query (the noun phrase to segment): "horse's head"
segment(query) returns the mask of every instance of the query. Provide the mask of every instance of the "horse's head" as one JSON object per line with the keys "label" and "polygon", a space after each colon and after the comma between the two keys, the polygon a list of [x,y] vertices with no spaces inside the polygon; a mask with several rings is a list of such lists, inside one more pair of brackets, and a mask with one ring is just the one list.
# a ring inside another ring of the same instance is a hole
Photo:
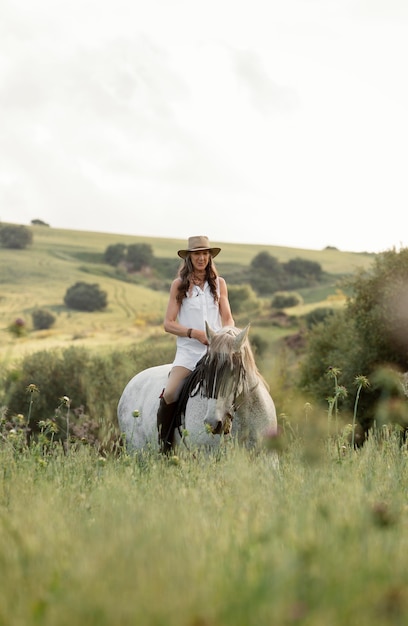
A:
{"label": "horse's head", "polygon": [[232,327],[224,327],[216,333],[206,323],[206,332],[209,345],[207,355],[203,363],[202,380],[203,390],[208,399],[207,410],[204,420],[205,425],[210,429],[213,434],[227,434],[231,431],[232,423],[237,404],[238,396],[243,394],[247,385],[248,374],[247,370],[248,360],[251,367],[255,365],[248,341],[249,325],[242,330]]}

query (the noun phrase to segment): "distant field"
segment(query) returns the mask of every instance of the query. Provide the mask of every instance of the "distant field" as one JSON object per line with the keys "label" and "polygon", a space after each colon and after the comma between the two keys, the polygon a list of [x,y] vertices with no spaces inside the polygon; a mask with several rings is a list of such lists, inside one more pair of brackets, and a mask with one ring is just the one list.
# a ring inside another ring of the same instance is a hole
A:
{"label": "distant field", "polygon": [[[107,246],[116,243],[146,243],[151,245],[155,256],[172,258],[176,256],[177,250],[186,246],[186,241],[182,239],[169,239],[146,237],[131,235],[98,233],[94,232],[65,230],[42,227],[33,227],[35,249],[48,251],[52,250],[69,255],[82,251],[103,253]],[[253,244],[229,243],[212,241],[212,245],[216,245],[222,247],[222,255],[217,260],[217,266],[221,267],[223,262],[232,263],[249,264],[258,253],[265,250],[282,262],[298,257],[318,262],[325,272],[336,274],[350,273],[357,267],[369,267],[375,255],[366,253],[345,252],[333,249],[315,250]]]}
{"label": "distant field", "polygon": [[[108,274],[108,266],[101,265],[102,255],[109,245],[117,243],[145,243],[150,244],[156,257],[175,258],[178,249],[185,247],[186,242],[182,240],[140,237],[129,235],[67,230],[37,226],[32,227],[34,238],[32,246],[24,250],[0,249],[0,357],[8,359],[35,350],[58,346],[66,346],[73,342],[83,345],[101,347],[139,341],[150,334],[162,333],[162,323],[168,296],[167,292],[152,290],[144,286],[123,282],[104,274]],[[367,268],[372,263],[374,255],[343,252],[336,250],[308,250],[259,245],[235,244],[213,241],[222,248],[222,254],[217,260],[217,267],[222,275],[223,264],[248,265],[259,252],[266,250],[281,262],[298,257],[318,262],[324,271],[336,276],[352,273],[358,268]],[[96,283],[107,292],[109,305],[105,312],[85,313],[68,310],[62,302],[67,288],[78,281]],[[17,340],[9,335],[6,328],[17,317],[22,317],[31,326],[31,311],[37,307],[48,308],[58,317],[54,327],[48,331],[30,332],[28,336]],[[303,294],[305,304],[315,305],[319,299],[325,300],[328,294],[327,286],[309,298],[307,293]],[[256,327],[256,320],[251,321]]]}

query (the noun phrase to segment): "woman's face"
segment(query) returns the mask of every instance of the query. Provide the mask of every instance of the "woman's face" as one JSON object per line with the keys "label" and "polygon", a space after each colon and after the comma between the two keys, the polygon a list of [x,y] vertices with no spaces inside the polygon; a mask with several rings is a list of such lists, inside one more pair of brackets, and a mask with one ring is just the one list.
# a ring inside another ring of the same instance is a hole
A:
{"label": "woman's face", "polygon": [[207,249],[203,251],[196,251],[190,253],[191,260],[194,270],[199,271],[204,271],[207,266],[209,262],[210,258],[210,253]]}

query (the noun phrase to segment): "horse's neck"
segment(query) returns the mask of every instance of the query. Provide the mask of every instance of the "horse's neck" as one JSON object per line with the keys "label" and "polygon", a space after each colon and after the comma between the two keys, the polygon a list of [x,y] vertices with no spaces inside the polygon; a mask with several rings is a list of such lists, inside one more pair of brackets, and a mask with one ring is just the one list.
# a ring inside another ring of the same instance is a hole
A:
{"label": "horse's neck", "polygon": [[245,420],[248,414],[254,415],[262,417],[265,414],[269,414],[270,410],[270,405],[272,401],[267,386],[259,373],[253,373],[249,378],[248,376],[246,391],[241,393],[237,398],[236,407],[237,415],[239,415]]}

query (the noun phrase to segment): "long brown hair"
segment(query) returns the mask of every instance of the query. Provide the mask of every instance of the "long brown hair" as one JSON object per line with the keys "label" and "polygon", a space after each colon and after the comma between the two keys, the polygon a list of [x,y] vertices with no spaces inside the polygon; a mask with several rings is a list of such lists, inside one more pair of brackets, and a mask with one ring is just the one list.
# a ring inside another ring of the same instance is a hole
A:
{"label": "long brown hair", "polygon": [[[192,263],[190,254],[188,254],[179,270],[180,284],[178,285],[177,302],[181,304],[184,298],[186,297],[191,286],[191,279],[194,272],[194,268]],[[208,283],[215,302],[218,302],[219,298],[217,290],[217,283],[218,273],[214,263],[210,254],[208,263],[205,269],[205,278]]]}

